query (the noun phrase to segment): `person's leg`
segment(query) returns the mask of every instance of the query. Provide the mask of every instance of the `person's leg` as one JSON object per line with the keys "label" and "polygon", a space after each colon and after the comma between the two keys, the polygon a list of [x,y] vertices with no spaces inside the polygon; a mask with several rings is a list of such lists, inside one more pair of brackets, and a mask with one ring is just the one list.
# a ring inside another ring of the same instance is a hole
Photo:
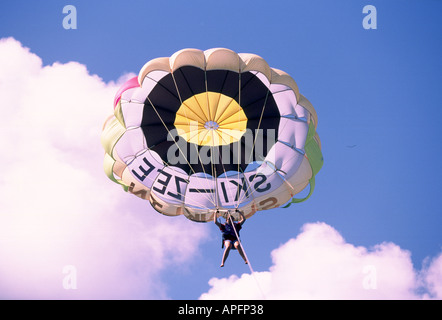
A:
{"label": "person's leg", "polygon": [[226,260],[229,254],[230,250],[232,246],[232,244],[230,240],[225,240],[224,244],[225,248],[222,259],[222,263],[221,263],[220,267],[223,267]]}
{"label": "person's leg", "polygon": [[247,263],[248,263],[244,253],[241,246],[239,245],[239,241],[235,241],[234,245],[235,247],[238,251],[241,256],[247,265]]}

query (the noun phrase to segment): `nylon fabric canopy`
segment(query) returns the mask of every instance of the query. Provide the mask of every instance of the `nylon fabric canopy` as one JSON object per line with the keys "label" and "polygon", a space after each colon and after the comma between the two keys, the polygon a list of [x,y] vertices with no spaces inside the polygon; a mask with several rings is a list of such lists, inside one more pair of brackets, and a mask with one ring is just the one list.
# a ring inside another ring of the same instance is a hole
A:
{"label": "nylon fabric canopy", "polygon": [[[186,49],[177,52],[169,58],[157,58],[145,64],[138,76],[129,80],[118,90],[114,102],[114,112],[105,123],[102,134],[102,143],[105,150],[104,168],[110,179],[123,186],[124,190],[149,201],[158,212],[171,216],[183,215],[194,221],[204,222],[212,220],[215,210],[240,209],[248,218],[258,211],[275,208],[286,204],[305,200],[313,192],[315,174],[321,169],[323,161],[319,137],[316,132],[317,115],[311,103],[300,93],[294,80],[285,72],[269,67],[265,60],[254,54],[238,54],[228,49],[217,48],[208,50]],[[295,196],[310,184],[310,191],[307,197],[298,200]]]}

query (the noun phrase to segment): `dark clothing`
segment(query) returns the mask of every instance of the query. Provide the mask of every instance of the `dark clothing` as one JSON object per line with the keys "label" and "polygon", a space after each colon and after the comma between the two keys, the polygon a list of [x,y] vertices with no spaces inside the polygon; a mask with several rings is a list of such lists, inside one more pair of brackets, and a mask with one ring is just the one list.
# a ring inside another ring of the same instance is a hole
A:
{"label": "dark clothing", "polygon": [[224,242],[225,240],[229,240],[233,243],[238,240],[237,236],[236,238],[235,229],[239,237],[239,231],[241,230],[242,226],[240,223],[234,222],[235,231],[232,225],[228,223],[220,225],[220,229],[222,233],[222,247],[224,247]]}

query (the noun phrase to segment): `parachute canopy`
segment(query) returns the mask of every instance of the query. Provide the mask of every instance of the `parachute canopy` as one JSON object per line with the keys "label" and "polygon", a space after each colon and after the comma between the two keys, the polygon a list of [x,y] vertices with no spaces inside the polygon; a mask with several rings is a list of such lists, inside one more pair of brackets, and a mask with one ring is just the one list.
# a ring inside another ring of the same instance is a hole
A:
{"label": "parachute canopy", "polygon": [[[177,52],[169,58],[157,58],[146,63],[137,77],[130,79],[118,90],[114,102],[114,114],[106,121],[102,134],[102,144],[105,150],[104,169],[110,179],[123,186],[124,190],[149,201],[158,212],[171,216],[184,215],[191,220],[203,222],[212,220],[214,210],[241,209],[247,218],[259,211],[278,207],[287,203],[304,201],[313,192],[315,175],[320,169],[323,162],[319,137],[316,132],[317,114],[309,101],[300,94],[296,83],[287,73],[270,67],[261,57],[253,54],[238,54],[223,47],[204,51],[193,49],[185,49]],[[310,184],[310,193],[303,199],[293,198]]]}

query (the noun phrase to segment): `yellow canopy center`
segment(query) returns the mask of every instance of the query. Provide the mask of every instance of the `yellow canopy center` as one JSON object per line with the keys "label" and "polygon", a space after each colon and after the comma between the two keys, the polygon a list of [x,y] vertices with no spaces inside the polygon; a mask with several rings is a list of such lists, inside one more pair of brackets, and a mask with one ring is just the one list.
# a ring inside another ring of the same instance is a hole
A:
{"label": "yellow canopy center", "polygon": [[222,94],[217,92],[210,92],[210,91],[194,95],[183,102],[176,114],[174,124],[180,136],[184,138],[187,142],[197,144],[203,146],[207,145],[212,146],[226,145],[238,141],[246,131],[247,125],[247,118],[243,110],[234,98]]}

